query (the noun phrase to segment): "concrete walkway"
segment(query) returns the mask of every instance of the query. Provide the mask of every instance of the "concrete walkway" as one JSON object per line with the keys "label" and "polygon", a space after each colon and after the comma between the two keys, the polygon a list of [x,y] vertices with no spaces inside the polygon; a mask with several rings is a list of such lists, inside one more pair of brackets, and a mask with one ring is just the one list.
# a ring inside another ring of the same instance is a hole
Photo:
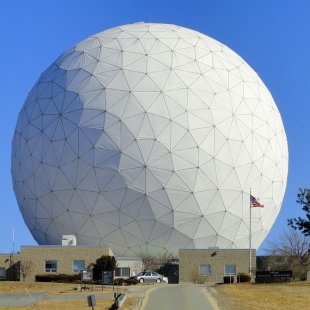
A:
{"label": "concrete walkway", "polygon": [[148,291],[145,296],[142,305],[141,310],[169,310],[173,309],[184,310],[192,309],[199,310],[218,310],[219,308],[215,300],[208,291],[208,287],[195,284],[178,284],[174,285],[172,284],[161,287],[157,287]]}

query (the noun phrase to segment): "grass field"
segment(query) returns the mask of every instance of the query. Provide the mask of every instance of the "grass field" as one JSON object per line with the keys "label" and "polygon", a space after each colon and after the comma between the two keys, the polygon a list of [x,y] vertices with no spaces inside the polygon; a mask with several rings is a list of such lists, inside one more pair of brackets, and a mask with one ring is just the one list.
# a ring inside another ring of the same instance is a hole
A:
{"label": "grass field", "polygon": [[[49,300],[40,302],[35,305],[29,306],[7,307],[0,307],[1,310],[5,309],[12,310],[57,310],[61,309],[66,310],[79,310],[92,309],[87,306],[86,298],[85,300],[73,300],[67,301],[69,300],[63,301]],[[114,301],[113,299],[97,299],[96,304],[96,309],[109,310],[112,305]]]}
{"label": "grass field", "polygon": [[220,296],[221,301],[219,303],[220,309],[224,308],[230,310],[268,310],[291,309],[305,310],[310,309],[310,282],[293,282],[295,283],[281,284],[252,284],[246,283],[221,285],[215,288]]}
{"label": "grass field", "polygon": [[[64,295],[68,294],[85,295],[85,299],[71,300],[47,300],[39,302],[35,305],[30,306],[8,307],[0,307],[0,309],[21,310],[39,309],[46,310],[56,310],[60,309],[71,310],[90,309],[87,305],[87,301],[86,296],[94,293],[98,294],[103,293],[105,294],[110,293],[112,294],[112,288],[106,288],[106,286],[102,292],[101,286],[94,286],[92,291],[88,290],[80,292],[81,291],[75,290],[77,284],[49,283],[44,283],[34,282],[32,283],[24,282],[0,281],[0,293],[27,293],[27,291],[31,293],[36,292],[43,292],[49,295]],[[108,298],[101,299],[97,298],[96,303],[96,308],[99,309],[110,309],[110,308],[114,302],[113,298],[108,299]],[[131,304],[128,302],[129,306]]]}
{"label": "grass field", "polygon": [[[89,290],[84,291],[80,292],[74,289],[78,287],[78,284],[60,283],[56,283],[50,282],[52,283],[38,282],[30,282],[8,281],[0,281],[0,293],[26,293],[26,288],[30,292],[44,292],[48,294],[77,293],[88,293],[89,295]],[[107,293],[111,293],[113,288],[105,287],[103,292],[102,287],[94,285],[93,287],[94,291],[98,292]],[[92,288],[89,284],[87,288]]]}

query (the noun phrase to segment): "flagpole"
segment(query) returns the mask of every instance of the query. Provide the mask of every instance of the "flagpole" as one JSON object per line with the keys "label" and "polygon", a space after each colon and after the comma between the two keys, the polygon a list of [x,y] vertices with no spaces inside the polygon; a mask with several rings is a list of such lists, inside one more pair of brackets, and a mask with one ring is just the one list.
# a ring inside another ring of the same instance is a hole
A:
{"label": "flagpole", "polygon": [[251,220],[251,209],[252,211],[251,202],[251,187],[250,189],[250,216],[249,233],[249,269],[250,279],[252,276],[252,259],[251,255],[252,249],[251,241],[252,237]]}
{"label": "flagpole", "polygon": [[15,230],[13,226],[12,239],[12,245],[13,247],[12,248],[13,252],[12,252],[14,255],[15,247]]}

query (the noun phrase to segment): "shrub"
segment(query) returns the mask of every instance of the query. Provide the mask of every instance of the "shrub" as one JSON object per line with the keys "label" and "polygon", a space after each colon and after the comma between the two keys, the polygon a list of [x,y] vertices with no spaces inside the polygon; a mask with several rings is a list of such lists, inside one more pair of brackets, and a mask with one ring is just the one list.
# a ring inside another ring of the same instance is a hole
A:
{"label": "shrub", "polygon": [[114,285],[116,285],[120,286],[125,285],[125,279],[123,278],[116,278],[118,279],[114,279]]}
{"label": "shrub", "polygon": [[72,275],[64,274],[43,274],[41,275],[36,275],[35,277],[35,281],[38,282],[48,282],[67,283],[79,283],[81,279],[81,275],[77,274]]}
{"label": "shrub", "polygon": [[139,281],[137,279],[133,278],[123,279],[125,278],[116,278],[118,279],[114,279],[114,285],[122,286],[123,285],[134,285],[138,283]]}
{"label": "shrub", "polygon": [[206,280],[206,277],[199,274],[200,273],[196,270],[192,270],[190,276],[190,278],[191,282],[192,282],[196,284],[204,284]]}
{"label": "shrub", "polygon": [[224,276],[223,278],[223,282],[227,284],[228,283],[229,284],[230,283],[234,283],[234,277],[232,276]]}
{"label": "shrub", "polygon": [[243,273],[239,273],[237,276],[237,280],[238,284],[240,282],[251,282],[251,278],[249,274]]}
{"label": "shrub", "polygon": [[130,278],[125,280],[126,285],[136,285],[139,281],[137,279],[133,278]]}

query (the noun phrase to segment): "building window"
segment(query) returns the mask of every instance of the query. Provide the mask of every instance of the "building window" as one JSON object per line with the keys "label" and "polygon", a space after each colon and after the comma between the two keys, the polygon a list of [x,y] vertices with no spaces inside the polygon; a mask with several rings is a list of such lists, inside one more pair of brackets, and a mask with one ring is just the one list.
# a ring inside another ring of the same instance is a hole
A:
{"label": "building window", "polygon": [[47,260],[49,261],[45,261],[45,272],[57,272],[57,260]]}
{"label": "building window", "polygon": [[0,267],[0,279],[5,279],[6,277],[5,268]]}
{"label": "building window", "polygon": [[130,277],[130,268],[128,267],[119,267],[115,269],[115,276],[122,277]]}
{"label": "building window", "polygon": [[211,265],[209,264],[202,264],[201,266],[200,264],[199,271],[200,275],[210,275],[211,273]]}
{"label": "building window", "polygon": [[73,260],[73,272],[80,273],[84,270],[85,270],[85,260]]}
{"label": "building window", "polygon": [[230,264],[226,264],[225,267],[225,275],[236,275],[236,265]]}

